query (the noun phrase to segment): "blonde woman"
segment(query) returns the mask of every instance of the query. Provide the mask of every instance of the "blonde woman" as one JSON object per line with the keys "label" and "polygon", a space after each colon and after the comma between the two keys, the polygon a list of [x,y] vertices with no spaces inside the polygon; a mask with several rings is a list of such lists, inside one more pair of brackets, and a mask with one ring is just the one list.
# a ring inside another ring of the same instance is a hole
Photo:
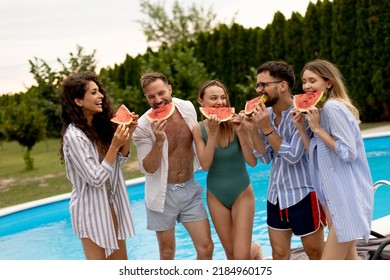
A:
{"label": "blonde woman", "polygon": [[304,93],[323,91],[328,92],[328,99],[321,109],[312,106],[307,113],[306,118],[313,133],[311,139],[304,129],[305,116],[295,109],[292,111],[293,121],[297,127],[308,151],[311,177],[320,201],[326,212],[329,231],[321,259],[359,259],[354,239],[363,238],[367,241],[370,234],[373,206],[373,184],[365,152],[363,140],[359,128],[359,112],[353,105],[349,97],[340,72],[335,65],[325,60],[317,59],[306,64],[301,73]]}
{"label": "blonde woman", "polygon": [[[262,259],[260,244],[252,243],[252,233],[254,217],[254,194],[246,167],[246,162],[251,166],[255,166],[257,161],[253,155],[252,149],[248,142],[249,136],[246,128],[234,120],[221,123],[217,115],[211,115],[211,117],[195,125],[193,129],[193,135],[200,163],[203,170],[208,171],[207,178],[207,201],[210,214],[215,228],[224,249],[227,259]],[[199,90],[198,101],[201,107],[230,107],[229,97],[225,86],[217,80],[211,80],[204,83]]]}

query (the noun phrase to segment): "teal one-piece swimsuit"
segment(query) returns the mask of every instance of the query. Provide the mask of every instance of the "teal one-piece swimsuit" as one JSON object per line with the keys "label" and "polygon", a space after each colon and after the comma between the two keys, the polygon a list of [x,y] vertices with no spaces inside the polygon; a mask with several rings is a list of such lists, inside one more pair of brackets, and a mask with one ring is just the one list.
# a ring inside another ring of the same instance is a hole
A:
{"label": "teal one-piece swimsuit", "polygon": [[[234,141],[225,148],[217,147],[215,150],[213,162],[208,172],[206,182],[208,191],[209,191],[226,207],[230,209],[238,197],[250,184],[250,180],[245,161],[240,144],[236,136],[235,136]],[[202,122],[199,122],[203,139],[207,143],[208,138],[206,130]]]}

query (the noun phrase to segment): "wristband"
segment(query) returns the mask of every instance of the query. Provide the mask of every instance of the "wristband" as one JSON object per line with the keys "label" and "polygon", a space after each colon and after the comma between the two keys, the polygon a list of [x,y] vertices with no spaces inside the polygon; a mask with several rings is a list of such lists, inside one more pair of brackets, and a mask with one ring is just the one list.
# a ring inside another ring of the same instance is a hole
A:
{"label": "wristband", "polygon": [[268,133],[263,135],[267,137],[268,136],[274,132],[274,129],[273,129]]}

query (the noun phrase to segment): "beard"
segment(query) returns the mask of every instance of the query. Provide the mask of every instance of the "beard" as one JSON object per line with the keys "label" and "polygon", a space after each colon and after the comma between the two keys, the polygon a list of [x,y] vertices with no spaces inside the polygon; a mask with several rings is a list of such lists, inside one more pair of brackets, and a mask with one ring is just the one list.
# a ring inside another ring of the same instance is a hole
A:
{"label": "beard", "polygon": [[279,97],[277,96],[278,97],[274,97],[268,96],[268,97],[265,103],[264,103],[266,107],[270,107],[274,105],[279,101]]}

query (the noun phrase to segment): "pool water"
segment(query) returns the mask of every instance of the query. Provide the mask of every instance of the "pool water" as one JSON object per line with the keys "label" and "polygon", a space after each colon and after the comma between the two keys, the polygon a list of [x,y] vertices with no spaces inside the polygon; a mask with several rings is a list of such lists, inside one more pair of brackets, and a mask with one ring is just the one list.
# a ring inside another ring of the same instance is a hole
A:
{"label": "pool water", "polygon": [[[85,259],[79,239],[75,235],[72,230],[68,208],[69,200],[65,199],[61,201],[36,207],[0,217],[0,260],[74,260]],[[145,211],[143,183],[139,183],[128,187],[128,191],[132,209],[136,233],[135,237],[127,240],[128,258],[135,260],[159,260],[157,240],[154,232],[146,230],[146,215]],[[260,163],[254,168],[248,167],[255,194],[255,217],[253,233],[253,241],[261,243],[265,257],[271,255],[266,223],[266,209],[267,189],[270,171],[270,166]],[[364,139],[368,159],[374,182],[382,179],[390,181],[390,175],[388,169],[390,165],[390,136]],[[196,258],[196,254],[190,238],[181,223],[176,226],[176,259],[189,260]],[[390,214],[390,208],[387,203],[390,196],[390,188],[380,187],[375,194],[374,219]],[[217,235],[212,226],[212,237],[215,247],[213,258],[222,260],[226,259]],[[201,185],[206,186],[206,172],[196,172],[195,177]],[[297,247],[301,246],[299,238],[293,236],[292,247]]]}

